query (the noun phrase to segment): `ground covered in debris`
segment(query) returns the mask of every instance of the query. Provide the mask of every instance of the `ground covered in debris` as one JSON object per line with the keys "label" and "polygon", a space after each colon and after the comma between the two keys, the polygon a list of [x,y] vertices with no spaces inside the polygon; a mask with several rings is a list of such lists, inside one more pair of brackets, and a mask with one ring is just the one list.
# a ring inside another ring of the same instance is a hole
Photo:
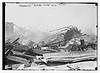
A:
{"label": "ground covered in debris", "polygon": [[56,71],[63,70],[97,70],[95,69],[97,65],[96,61],[88,61],[86,62],[82,62],[70,64],[60,65],[56,66],[52,66],[40,65],[35,65],[31,67],[23,68],[23,64],[21,65],[20,66],[18,69],[15,70],[58,70]]}
{"label": "ground covered in debris", "polygon": [[[48,54],[44,54],[44,57],[47,61],[47,59],[51,62],[46,63],[48,64],[43,63],[39,63],[39,64],[32,62],[32,64],[28,67],[24,67],[24,64],[13,64],[12,66],[13,70],[37,70],[35,71],[40,70],[58,70],[56,71],[63,70],[61,71],[66,70],[96,70],[97,64],[96,54],[97,56],[96,52],[98,51],[94,50],[89,50],[87,51],[83,51],[75,52],[67,53],[69,52],[56,53]],[[83,56],[84,54],[85,57],[90,55],[90,56],[94,57],[90,59],[92,60],[86,60],[78,62],[77,61],[75,62],[70,63],[66,61],[73,59],[72,60],[76,61],[75,60],[75,57],[79,57],[77,58],[82,59],[81,55]],[[81,58],[79,58],[80,56]]]}

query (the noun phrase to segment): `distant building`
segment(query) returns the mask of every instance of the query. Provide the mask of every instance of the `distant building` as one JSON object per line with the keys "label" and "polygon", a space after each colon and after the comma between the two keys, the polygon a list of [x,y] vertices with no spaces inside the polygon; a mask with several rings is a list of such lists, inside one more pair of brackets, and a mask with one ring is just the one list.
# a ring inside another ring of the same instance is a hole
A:
{"label": "distant building", "polygon": [[6,38],[11,36],[14,32],[14,25],[13,24],[15,23],[11,22],[6,22],[5,25],[5,36]]}

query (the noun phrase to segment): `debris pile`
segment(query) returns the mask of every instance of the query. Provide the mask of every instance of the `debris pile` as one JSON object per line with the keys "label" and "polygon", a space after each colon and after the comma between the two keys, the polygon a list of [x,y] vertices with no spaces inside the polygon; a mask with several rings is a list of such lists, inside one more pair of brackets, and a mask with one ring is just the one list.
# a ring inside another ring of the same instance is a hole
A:
{"label": "debris pile", "polygon": [[[37,43],[32,40],[29,40],[27,44],[25,45],[19,42],[18,42],[20,38],[19,37],[14,40],[8,39],[5,44],[5,64],[9,67],[7,68],[8,70],[10,66],[11,68],[13,64],[14,66],[14,62],[16,62],[18,64],[23,64],[18,68],[16,69],[26,68],[37,66],[39,65],[39,66],[43,65],[50,66],[55,63],[60,63],[58,64],[62,63],[64,64],[75,63],[85,61],[96,61],[97,59],[96,51],[97,49],[97,41],[95,37],[96,36],[86,34],[82,34],[80,29],[79,31],[78,28],[70,25],[69,27],[63,27],[65,28],[56,29],[60,31],[55,34],[50,35],[52,36],[46,38],[42,40]],[[66,67],[70,68],[69,67],[72,69],[73,69],[72,67],[68,66]],[[79,70],[79,67],[77,67],[77,70]],[[57,30],[52,30],[54,31],[49,31],[52,32]]]}

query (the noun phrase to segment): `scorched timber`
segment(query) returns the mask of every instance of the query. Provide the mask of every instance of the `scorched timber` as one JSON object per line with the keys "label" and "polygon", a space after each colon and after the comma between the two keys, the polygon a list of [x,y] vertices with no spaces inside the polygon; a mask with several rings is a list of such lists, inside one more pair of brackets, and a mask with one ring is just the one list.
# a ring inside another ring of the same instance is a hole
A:
{"label": "scorched timber", "polygon": [[97,59],[96,52],[97,51],[88,51],[86,52],[78,52],[69,54],[64,52],[65,53],[58,53],[50,54],[46,54],[45,53],[44,58],[47,62],[47,63],[52,62],[56,62],[54,63],[58,62],[71,63],[77,62],[88,61],[93,61]]}
{"label": "scorched timber", "polygon": [[30,61],[19,57],[13,56],[9,56],[7,59],[18,62],[23,63],[25,64],[29,62]]}

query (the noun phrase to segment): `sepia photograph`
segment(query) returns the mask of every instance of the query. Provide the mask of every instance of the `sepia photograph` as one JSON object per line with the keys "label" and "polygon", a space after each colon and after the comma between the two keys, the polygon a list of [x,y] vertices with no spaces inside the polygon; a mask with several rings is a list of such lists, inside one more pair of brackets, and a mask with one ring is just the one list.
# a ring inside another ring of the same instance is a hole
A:
{"label": "sepia photograph", "polygon": [[3,55],[3,70],[23,70],[42,71],[94,71],[98,70],[98,20],[98,3],[94,2],[2,2],[3,12],[3,24],[2,22],[3,28]]}

